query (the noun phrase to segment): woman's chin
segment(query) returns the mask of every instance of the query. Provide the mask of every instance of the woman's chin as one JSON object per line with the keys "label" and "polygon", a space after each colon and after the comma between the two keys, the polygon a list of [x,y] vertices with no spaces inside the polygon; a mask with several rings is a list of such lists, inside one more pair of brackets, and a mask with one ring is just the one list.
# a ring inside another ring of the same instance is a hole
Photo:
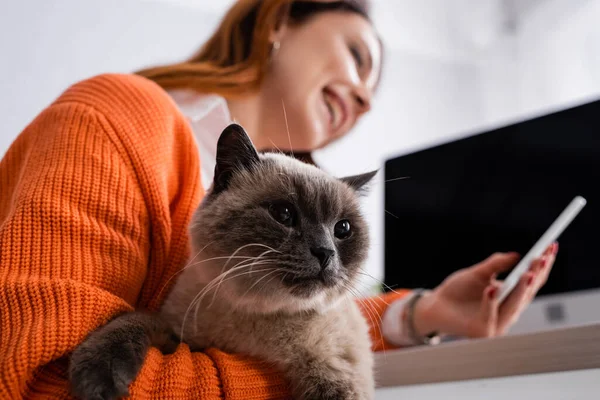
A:
{"label": "woman's chin", "polygon": [[313,132],[312,140],[312,150],[315,150],[323,148],[326,145],[331,142],[331,138],[329,132],[329,126],[320,122],[316,124]]}

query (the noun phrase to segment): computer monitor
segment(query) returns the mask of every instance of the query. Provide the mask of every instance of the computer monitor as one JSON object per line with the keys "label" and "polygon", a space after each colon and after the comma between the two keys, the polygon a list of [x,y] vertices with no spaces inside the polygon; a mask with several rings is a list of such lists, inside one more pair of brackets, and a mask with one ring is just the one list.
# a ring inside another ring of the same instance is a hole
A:
{"label": "computer monitor", "polygon": [[588,200],[587,205],[559,239],[560,250],[550,277],[535,302],[512,331],[517,332],[531,331],[600,319],[600,263],[598,253],[600,246],[600,100],[479,134],[388,160],[385,165],[385,283],[391,287],[416,288],[433,288],[454,271],[472,265],[499,251],[516,251],[525,254],[575,196],[580,195]]}

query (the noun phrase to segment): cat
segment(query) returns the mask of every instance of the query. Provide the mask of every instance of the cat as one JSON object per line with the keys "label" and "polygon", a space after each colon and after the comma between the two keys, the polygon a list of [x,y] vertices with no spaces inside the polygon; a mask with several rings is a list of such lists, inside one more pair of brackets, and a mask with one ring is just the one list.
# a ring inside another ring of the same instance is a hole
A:
{"label": "cat", "polygon": [[337,179],[316,167],[277,153],[258,153],[241,125],[231,124],[222,132],[217,145],[217,157],[213,184],[193,217],[190,229],[193,257],[181,272],[159,313],[134,312],[122,314],[89,335],[70,357],[69,375],[73,393],[83,399],[112,399],[128,395],[128,387],[139,371],[150,346],[156,346],[166,353],[173,352],[181,340],[197,351],[210,347],[267,360],[278,367],[288,380],[294,399],[344,399],[367,400],[374,398],[373,358],[367,323],[352,299],[368,248],[368,227],[359,210],[359,194],[377,172]]}

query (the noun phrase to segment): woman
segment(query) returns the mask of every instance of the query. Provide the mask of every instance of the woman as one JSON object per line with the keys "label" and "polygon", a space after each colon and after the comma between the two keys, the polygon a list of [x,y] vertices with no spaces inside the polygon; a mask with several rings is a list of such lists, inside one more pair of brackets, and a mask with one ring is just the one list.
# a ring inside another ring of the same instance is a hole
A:
{"label": "woman", "polygon": [[[325,146],[346,134],[368,109],[381,72],[382,48],[362,1],[336,1],[245,0],[234,4],[213,36],[189,62],[144,70],[136,75],[102,75],[74,85],[38,116],[18,137],[0,164],[0,328],[1,398],[68,396],[66,372],[69,353],[92,331],[118,313],[136,308],[157,309],[165,297],[172,276],[185,265],[188,254],[187,226],[212,176],[217,135],[233,118],[245,126],[259,150],[278,149],[300,153],[310,162],[309,152]],[[556,244],[539,259],[501,307],[496,300],[499,285],[494,276],[514,266],[516,254],[496,254],[479,264],[457,272],[431,292],[393,293],[366,301],[364,314],[383,318],[382,326],[373,326],[374,349],[431,342],[435,333],[487,338],[504,333],[546,280],[557,250]],[[184,344],[173,355],[164,356],[152,348],[130,392],[134,398],[283,398],[289,393],[277,370],[257,360],[212,349],[192,354]]]}

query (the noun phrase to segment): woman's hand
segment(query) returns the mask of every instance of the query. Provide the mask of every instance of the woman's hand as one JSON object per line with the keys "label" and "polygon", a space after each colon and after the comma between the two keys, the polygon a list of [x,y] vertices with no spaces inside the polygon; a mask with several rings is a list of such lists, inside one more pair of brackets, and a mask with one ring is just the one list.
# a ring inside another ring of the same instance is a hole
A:
{"label": "woman's hand", "polygon": [[415,328],[419,334],[428,334],[432,332],[469,337],[492,337],[502,335],[513,325],[547,280],[558,250],[558,244],[554,243],[545,252],[543,256],[533,261],[528,272],[522,276],[520,281],[507,298],[499,305],[498,296],[502,282],[495,279],[497,274],[511,269],[520,257],[515,253],[498,253],[471,267],[457,271],[450,276],[428,295],[421,298],[415,306],[414,321]]}

